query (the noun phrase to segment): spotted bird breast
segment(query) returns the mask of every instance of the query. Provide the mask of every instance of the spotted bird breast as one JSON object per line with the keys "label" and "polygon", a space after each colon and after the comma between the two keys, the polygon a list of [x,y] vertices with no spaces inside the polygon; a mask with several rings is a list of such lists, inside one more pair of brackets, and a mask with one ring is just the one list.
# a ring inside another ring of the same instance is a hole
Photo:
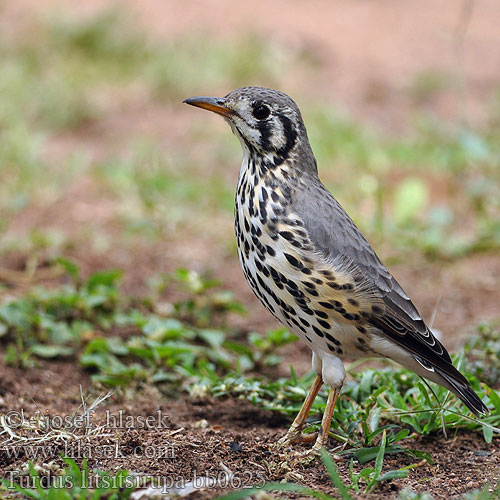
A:
{"label": "spotted bird breast", "polygon": [[370,346],[371,334],[360,313],[364,307],[354,288],[354,278],[348,269],[333,265],[315,251],[302,221],[293,210],[294,181],[283,168],[260,175],[254,165],[247,169],[245,164],[241,171],[235,199],[235,227],[239,259],[246,279],[255,294],[276,319],[286,325],[315,351],[323,351],[340,357],[374,355]]}

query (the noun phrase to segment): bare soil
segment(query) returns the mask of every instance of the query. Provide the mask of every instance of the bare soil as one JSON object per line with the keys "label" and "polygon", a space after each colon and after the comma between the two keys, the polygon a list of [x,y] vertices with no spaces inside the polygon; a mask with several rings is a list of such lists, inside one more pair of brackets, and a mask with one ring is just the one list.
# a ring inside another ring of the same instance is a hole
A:
{"label": "bare soil", "polygon": [[[63,451],[81,464],[83,454],[88,458],[89,471],[125,469],[133,473],[149,475],[181,488],[186,482],[209,476],[219,480],[219,484],[190,494],[189,498],[212,498],[234,486],[260,486],[265,481],[280,481],[284,479],[309,486],[331,494],[335,492],[321,463],[304,464],[296,452],[305,451],[309,445],[296,445],[288,450],[278,451],[274,444],[286,431],[289,421],[275,412],[260,410],[245,400],[189,399],[166,400],[153,389],[145,388],[132,399],[122,396],[114,396],[96,410],[90,421],[89,428],[101,427],[95,435],[65,445],[63,439],[35,446],[23,445],[16,447],[17,459],[11,456],[13,448],[0,450],[0,466],[4,475],[18,471],[33,453],[41,455],[42,476],[63,465],[60,455]],[[482,487],[496,477],[500,469],[500,453],[498,442],[488,445],[477,435],[462,432],[455,436],[434,435],[417,437],[407,443],[409,447],[431,453],[436,464],[431,465],[423,461],[410,474],[409,478],[381,485],[374,493],[356,497],[373,499],[395,497],[401,489],[410,487],[416,491],[429,491],[437,498],[454,498],[467,491]],[[72,416],[80,403],[80,385],[84,393],[93,391],[87,374],[72,363],[44,362],[37,367],[26,371],[0,366],[0,410],[4,412],[23,409],[26,421],[39,409],[50,421],[53,430],[62,427],[56,417]],[[384,471],[402,467],[418,462],[415,458],[399,454],[385,459]],[[335,461],[343,479],[349,483],[349,457]],[[72,430],[78,434],[84,434],[77,424]]]}

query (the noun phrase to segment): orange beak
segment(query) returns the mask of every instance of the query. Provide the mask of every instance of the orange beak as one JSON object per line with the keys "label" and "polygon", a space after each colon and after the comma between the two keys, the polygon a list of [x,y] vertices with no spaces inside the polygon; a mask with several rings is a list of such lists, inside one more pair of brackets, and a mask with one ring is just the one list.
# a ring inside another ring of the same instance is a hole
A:
{"label": "orange beak", "polygon": [[221,115],[225,117],[230,117],[236,113],[225,106],[225,98],[207,97],[202,96],[200,97],[194,97],[186,99],[183,102],[187,104],[208,110],[216,113]]}

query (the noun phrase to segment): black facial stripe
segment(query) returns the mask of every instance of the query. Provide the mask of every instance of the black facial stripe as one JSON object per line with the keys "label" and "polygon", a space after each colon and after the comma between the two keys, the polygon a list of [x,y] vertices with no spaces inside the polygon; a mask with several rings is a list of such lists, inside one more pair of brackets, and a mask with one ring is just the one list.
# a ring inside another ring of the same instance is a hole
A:
{"label": "black facial stripe", "polygon": [[[286,141],[284,145],[276,150],[276,157],[274,161],[274,166],[281,164],[287,157],[291,149],[295,146],[297,138],[297,133],[293,126],[293,122],[287,116],[279,115],[276,117],[281,121],[282,127],[282,133],[285,135]],[[260,140],[260,145],[264,151],[273,151],[274,149],[271,142],[271,139],[273,128],[271,121],[258,122],[257,127],[261,135]]]}
{"label": "black facial stripe", "polygon": [[278,155],[282,157],[286,158],[289,152],[294,146],[296,142],[297,137],[297,133],[293,126],[292,122],[287,116],[279,115],[278,117],[281,122],[283,127],[283,131],[286,138],[286,142],[285,145],[277,150]]}
{"label": "black facial stripe", "polygon": [[272,147],[270,140],[272,133],[272,126],[271,122],[267,121],[258,122],[257,127],[261,135],[260,143],[264,151],[271,151]]}

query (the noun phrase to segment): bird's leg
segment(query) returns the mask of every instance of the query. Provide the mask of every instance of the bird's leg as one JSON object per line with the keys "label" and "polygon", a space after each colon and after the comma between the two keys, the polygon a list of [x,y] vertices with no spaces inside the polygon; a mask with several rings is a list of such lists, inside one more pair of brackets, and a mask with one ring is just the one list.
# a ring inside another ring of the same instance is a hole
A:
{"label": "bird's leg", "polygon": [[322,420],[321,425],[320,431],[316,440],[316,441],[311,450],[312,454],[319,454],[320,449],[324,447],[327,443],[332,419],[335,406],[338,397],[340,393],[341,387],[331,387]]}
{"label": "bird's leg", "polygon": [[310,441],[315,437],[310,438],[307,436],[302,436],[301,433],[304,423],[309,413],[313,403],[317,395],[323,384],[322,375],[317,375],[312,386],[311,387],[301,408],[285,436],[278,441],[278,447],[285,446],[293,442]]}

